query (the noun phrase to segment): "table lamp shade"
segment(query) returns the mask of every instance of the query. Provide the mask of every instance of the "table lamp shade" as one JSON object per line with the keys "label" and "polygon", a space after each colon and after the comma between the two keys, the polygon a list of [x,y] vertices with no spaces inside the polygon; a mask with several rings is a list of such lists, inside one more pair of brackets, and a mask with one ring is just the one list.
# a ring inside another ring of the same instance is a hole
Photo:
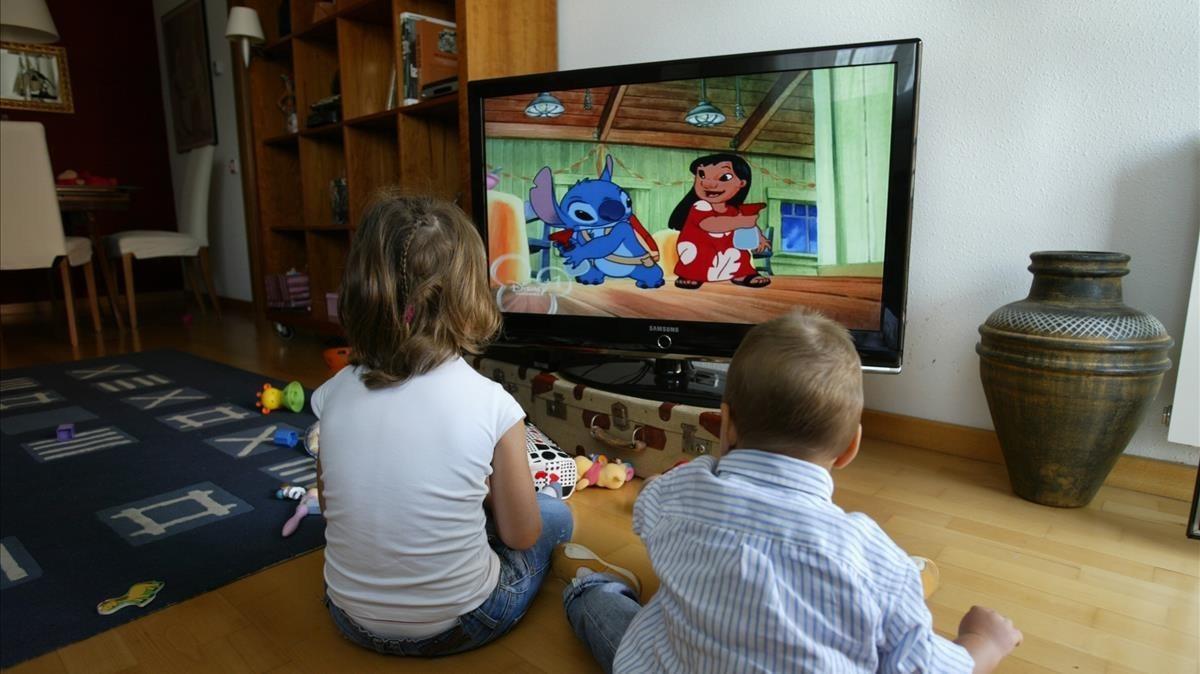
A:
{"label": "table lamp shade", "polygon": [[52,43],[59,39],[59,35],[48,8],[44,0],[0,0],[0,41],[31,44]]}

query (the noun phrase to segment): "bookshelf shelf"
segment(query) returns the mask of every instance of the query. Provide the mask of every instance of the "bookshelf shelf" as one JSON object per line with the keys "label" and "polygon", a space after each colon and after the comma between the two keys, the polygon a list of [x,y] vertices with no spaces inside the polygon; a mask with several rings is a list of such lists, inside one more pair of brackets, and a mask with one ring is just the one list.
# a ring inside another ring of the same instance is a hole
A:
{"label": "bookshelf shelf", "polygon": [[[396,66],[402,60],[400,16],[407,12],[456,22],[461,92],[468,80],[555,70],[556,0],[337,0],[333,15],[313,21],[315,0],[238,0],[258,11],[268,42],[251,64],[247,83],[239,84],[238,95],[243,117],[244,153],[252,153],[244,188],[255,196],[248,199],[251,254],[256,263],[256,291],[263,293],[265,275],[297,270],[309,274],[312,306],[302,310],[261,309],[266,320],[325,334],[341,334],[341,327],[327,316],[325,294],[338,291],[354,228],[376,191],[392,187],[460,199],[469,210],[468,149],[461,125],[466,122],[465,95],[453,93],[406,106],[388,107],[393,80],[401,88]],[[311,104],[333,95],[335,82],[340,94],[341,122],[304,128]],[[285,92],[283,77],[293,80],[300,132],[290,134],[279,103]],[[345,179],[349,218],[346,224],[334,224],[333,181]],[[290,10],[290,32],[281,36],[276,18],[285,2]],[[515,33],[538,39],[513,41]]]}

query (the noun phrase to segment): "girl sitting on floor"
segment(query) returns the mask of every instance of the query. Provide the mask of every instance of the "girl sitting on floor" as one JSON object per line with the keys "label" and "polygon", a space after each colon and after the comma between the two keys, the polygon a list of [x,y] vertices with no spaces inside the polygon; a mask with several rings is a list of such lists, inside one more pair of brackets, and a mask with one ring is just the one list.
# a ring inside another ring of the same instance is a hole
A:
{"label": "girl sitting on floor", "polygon": [[573,525],[569,508],[553,496],[536,495],[527,461],[522,409],[502,387],[477,373],[461,356],[478,351],[500,328],[500,315],[487,285],[485,252],[479,234],[460,209],[442,200],[384,194],[369,207],[352,241],[339,302],[339,315],[353,349],[350,364],[313,393],[312,406],[322,425],[318,475],[326,532],[325,566],[326,602],[335,624],[351,642],[389,655],[438,656],[475,649],[506,633],[523,616],[545,576],[553,547],[570,539]]}

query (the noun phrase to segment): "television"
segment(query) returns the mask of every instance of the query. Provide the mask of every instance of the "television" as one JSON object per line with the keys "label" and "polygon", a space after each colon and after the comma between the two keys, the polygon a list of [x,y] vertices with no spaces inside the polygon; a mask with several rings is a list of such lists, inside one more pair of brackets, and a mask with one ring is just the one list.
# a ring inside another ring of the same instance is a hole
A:
{"label": "television", "polygon": [[490,280],[506,324],[500,343],[621,356],[728,359],[750,327],[801,305],[814,308],[849,328],[866,369],[894,372],[902,365],[921,41],[905,40],[676,60],[472,81],[467,88],[473,212],[487,246]]}

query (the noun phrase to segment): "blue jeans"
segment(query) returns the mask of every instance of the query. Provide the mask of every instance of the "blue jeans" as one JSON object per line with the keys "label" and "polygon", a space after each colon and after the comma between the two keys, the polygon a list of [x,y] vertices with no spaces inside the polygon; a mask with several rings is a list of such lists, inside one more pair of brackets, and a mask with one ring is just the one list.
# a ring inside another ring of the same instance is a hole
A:
{"label": "blue jeans", "polygon": [[602,573],[594,573],[582,578],[575,578],[564,591],[563,600],[568,620],[575,633],[589,648],[594,658],[607,674],[611,674],[616,651],[624,634],[641,606],[631,588],[611,575]]}
{"label": "blue jeans", "polygon": [[495,535],[489,534],[489,543],[500,559],[499,579],[496,588],[478,608],[458,618],[458,624],[442,633],[423,639],[393,639],[377,636],[358,624],[326,597],[325,601],[335,624],[346,638],[358,645],[383,654],[430,657],[455,654],[481,647],[508,632],[523,617],[545,578],[554,548],[570,540],[573,532],[573,520],[570,508],[558,498],[539,494],[537,499],[542,521],[542,532],[535,544],[527,550],[517,551],[504,546]]}

